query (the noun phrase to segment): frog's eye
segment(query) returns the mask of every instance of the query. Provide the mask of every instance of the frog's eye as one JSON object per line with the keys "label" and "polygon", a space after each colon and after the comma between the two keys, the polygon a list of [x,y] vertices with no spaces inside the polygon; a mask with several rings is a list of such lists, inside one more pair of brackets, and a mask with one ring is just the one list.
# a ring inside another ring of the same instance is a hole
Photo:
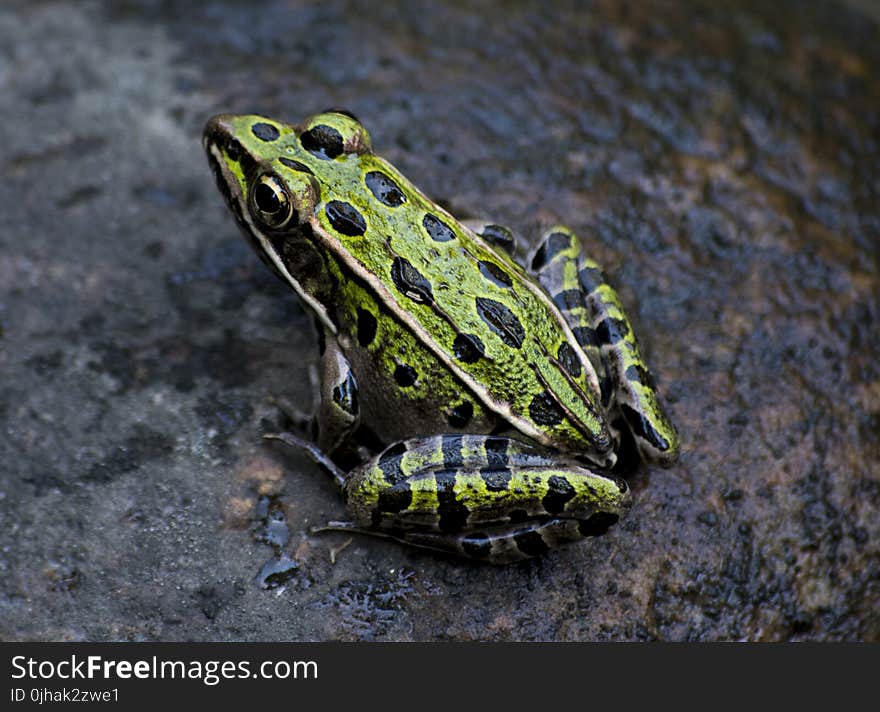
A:
{"label": "frog's eye", "polygon": [[296,213],[289,192],[283,183],[277,176],[270,174],[264,174],[255,181],[251,189],[252,203],[252,212],[258,220],[270,228],[277,229],[287,224]]}
{"label": "frog's eye", "polygon": [[299,136],[302,147],[320,159],[333,159],[346,154],[359,154],[371,152],[371,142],[368,132],[352,114],[342,109],[332,109],[309,118]]}

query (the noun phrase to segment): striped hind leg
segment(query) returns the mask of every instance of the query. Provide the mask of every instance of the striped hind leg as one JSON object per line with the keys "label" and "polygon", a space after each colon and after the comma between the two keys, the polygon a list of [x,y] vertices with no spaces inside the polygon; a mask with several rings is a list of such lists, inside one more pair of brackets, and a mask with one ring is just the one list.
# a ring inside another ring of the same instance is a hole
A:
{"label": "striped hind leg", "polygon": [[654,382],[647,365],[642,357],[630,323],[616,292],[607,282],[598,264],[583,254],[579,240],[567,227],[556,226],[546,234],[532,261],[532,269],[541,284],[553,298],[599,376],[602,403],[608,413],[619,412],[634,437],[643,458],[667,467],[676,459],[679,449],[677,433],[661,407]]}
{"label": "striped hind leg", "polygon": [[557,546],[586,537],[599,535],[612,526],[630,505],[630,494],[626,483],[610,474],[594,472],[579,462],[511,438],[496,436],[448,434],[409,439],[395,444],[348,474],[340,471],[315,448],[288,438],[280,438],[291,445],[303,447],[342,484],[350,521],[329,523],[324,529],[350,531],[395,539],[405,543],[482,561],[501,564],[536,556]]}

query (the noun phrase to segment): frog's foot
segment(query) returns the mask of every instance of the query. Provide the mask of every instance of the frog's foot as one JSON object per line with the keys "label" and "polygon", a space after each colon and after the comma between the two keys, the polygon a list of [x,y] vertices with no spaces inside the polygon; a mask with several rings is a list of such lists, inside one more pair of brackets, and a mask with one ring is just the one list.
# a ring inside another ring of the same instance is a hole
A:
{"label": "frog's foot", "polygon": [[406,531],[402,530],[382,531],[360,527],[352,522],[331,521],[324,526],[310,529],[311,533],[330,532],[347,532],[381,537],[418,547],[492,564],[508,564],[542,555],[554,548],[586,538],[604,534],[617,520],[616,515],[598,512],[585,520],[557,518],[544,518],[520,522],[514,527],[507,523],[484,527],[469,533],[448,533],[418,530]]}
{"label": "frog's foot", "polygon": [[316,442],[323,451],[333,454],[354,433],[360,422],[360,413],[358,399],[358,386],[349,362],[342,352],[335,338],[325,331],[320,331],[322,361],[319,374],[317,368],[309,367],[309,378],[313,395],[313,401],[318,403],[317,411],[313,414],[307,413],[282,396],[274,396],[269,399],[289,420],[298,434],[305,435]]}
{"label": "frog's foot", "polygon": [[369,534],[373,532],[363,529],[353,522],[347,521],[332,520],[321,526],[311,527],[308,532],[312,534],[327,532],[348,532]]}
{"label": "frog's foot", "polygon": [[562,313],[599,377],[599,388],[602,403],[607,412],[619,411],[645,459],[668,467],[676,458],[680,448],[677,433],[660,405],[655,384],[646,363],[642,357],[630,323],[616,292],[607,282],[598,264],[582,254],[580,242],[568,228],[557,226],[549,230],[533,258],[531,267]]}
{"label": "frog's foot", "polygon": [[284,396],[271,395],[268,399],[271,404],[280,411],[290,424],[294,431],[298,433],[307,434],[314,436],[316,427],[314,415],[297,407],[291,400]]}
{"label": "frog's foot", "polygon": [[534,556],[560,544],[603,532],[629,508],[630,495],[625,482],[612,476],[591,471],[582,464],[508,437],[448,434],[419,438],[396,443],[349,474],[344,485],[350,522],[333,524],[335,528],[393,538],[407,543],[500,564]]}
{"label": "frog's foot", "polygon": [[500,225],[481,220],[466,220],[461,223],[494,247],[499,248],[511,256],[515,254],[517,243],[517,239],[516,235],[510,228]]}
{"label": "frog's foot", "polygon": [[272,433],[263,435],[264,439],[279,441],[292,448],[305,450],[312,460],[330,474],[339,487],[342,488],[345,483],[346,474],[314,443],[298,437],[290,433]]}

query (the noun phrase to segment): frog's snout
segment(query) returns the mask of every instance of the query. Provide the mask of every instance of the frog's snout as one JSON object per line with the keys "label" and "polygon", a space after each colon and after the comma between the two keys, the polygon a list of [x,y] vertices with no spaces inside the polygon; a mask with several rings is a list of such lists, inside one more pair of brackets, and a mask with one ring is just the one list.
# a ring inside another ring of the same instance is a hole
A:
{"label": "frog's snout", "polygon": [[232,115],[228,114],[219,114],[210,118],[206,123],[203,132],[203,143],[206,148],[210,145],[216,143],[226,143],[233,132],[232,121]]}
{"label": "frog's snout", "polygon": [[233,122],[234,116],[229,114],[220,114],[211,118],[206,122],[203,134],[203,146],[207,155],[209,165],[215,178],[218,187],[239,223],[243,224],[244,196],[244,188],[236,173],[236,166],[240,161],[243,151],[235,136]]}
{"label": "frog's snout", "polygon": [[226,113],[216,114],[208,119],[205,126],[205,132],[209,133],[215,130],[220,129],[229,128],[231,124],[230,120],[233,115]]}

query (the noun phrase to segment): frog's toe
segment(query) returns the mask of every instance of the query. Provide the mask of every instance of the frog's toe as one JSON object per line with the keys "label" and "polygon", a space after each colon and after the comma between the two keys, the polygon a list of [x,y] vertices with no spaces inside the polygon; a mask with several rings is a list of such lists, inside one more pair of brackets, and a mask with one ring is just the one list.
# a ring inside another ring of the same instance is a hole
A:
{"label": "frog's toe", "polygon": [[365,530],[354,522],[348,521],[332,520],[321,526],[309,527],[309,534],[316,534],[328,532],[343,532],[366,533],[372,533]]}
{"label": "frog's toe", "polygon": [[314,443],[301,438],[290,433],[269,433],[263,435],[263,439],[279,441],[291,448],[305,450],[314,462],[324,469],[329,473],[340,488],[344,485],[346,478],[346,473],[339,468],[323,450]]}

